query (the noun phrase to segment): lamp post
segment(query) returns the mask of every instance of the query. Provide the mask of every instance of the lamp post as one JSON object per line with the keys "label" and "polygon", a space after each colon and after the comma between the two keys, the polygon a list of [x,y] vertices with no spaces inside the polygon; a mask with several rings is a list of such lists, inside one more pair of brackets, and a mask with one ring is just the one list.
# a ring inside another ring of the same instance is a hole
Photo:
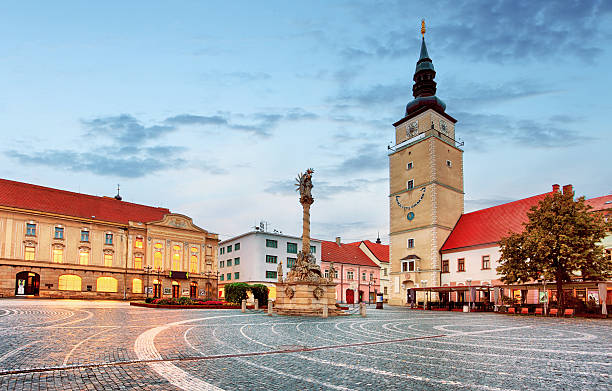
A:
{"label": "lamp post", "polygon": [[143,268],[146,274],[146,288],[145,286],[146,292],[146,296],[148,299],[149,295],[149,273],[151,272],[152,268],[150,265],[147,265]]}
{"label": "lamp post", "polygon": [[470,279],[466,279],[466,282],[468,286],[468,308],[470,312],[471,310],[471,284],[472,280]]}
{"label": "lamp post", "polygon": [[543,299],[544,315],[547,315],[548,313],[548,300],[549,302],[548,293],[546,287],[546,282],[547,284],[546,278],[543,277],[538,281],[543,283],[544,295]]}
{"label": "lamp post", "polygon": [[161,268],[160,266],[155,269],[157,273],[157,279],[159,287],[159,298],[163,297],[162,296],[162,288],[160,278]]}

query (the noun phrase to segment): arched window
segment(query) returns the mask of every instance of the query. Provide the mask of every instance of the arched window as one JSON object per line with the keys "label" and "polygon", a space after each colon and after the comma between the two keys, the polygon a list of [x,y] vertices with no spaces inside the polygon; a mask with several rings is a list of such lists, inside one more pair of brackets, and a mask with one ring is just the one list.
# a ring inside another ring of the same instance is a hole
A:
{"label": "arched window", "polygon": [[59,290],[70,291],[81,291],[81,285],[82,281],[80,276],[75,275],[61,275],[59,278]]}
{"label": "arched window", "polygon": [[140,279],[133,279],[132,292],[135,293],[142,293],[142,280]]}
{"label": "arched window", "polygon": [[181,269],[181,247],[178,245],[174,245],[172,249],[173,249],[172,260],[172,270],[176,271],[180,271]]}
{"label": "arched window", "polygon": [[116,279],[112,277],[99,277],[97,280],[97,291],[100,292],[117,292],[117,287],[118,283]]}
{"label": "arched window", "polygon": [[190,273],[197,273],[198,271],[198,259],[197,255],[193,254],[192,254],[190,258]]}

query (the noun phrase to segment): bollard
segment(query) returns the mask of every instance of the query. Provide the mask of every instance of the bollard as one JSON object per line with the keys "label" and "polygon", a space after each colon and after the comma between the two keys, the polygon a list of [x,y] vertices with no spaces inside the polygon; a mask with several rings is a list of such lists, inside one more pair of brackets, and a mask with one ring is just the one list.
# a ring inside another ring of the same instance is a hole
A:
{"label": "bollard", "polygon": [[362,317],[366,317],[366,307],[365,303],[361,302],[363,303],[360,303],[360,313]]}
{"label": "bollard", "polygon": [[242,301],[241,312],[244,313],[246,312],[246,301],[244,298]]}
{"label": "bollard", "polygon": [[269,300],[268,303],[268,314],[270,317],[273,313],[273,301]]}
{"label": "bollard", "polygon": [[327,304],[323,304],[322,313],[322,318],[328,318],[328,308]]}
{"label": "bollard", "polygon": [[258,310],[259,309],[258,300],[259,299],[254,299],[254,310]]}

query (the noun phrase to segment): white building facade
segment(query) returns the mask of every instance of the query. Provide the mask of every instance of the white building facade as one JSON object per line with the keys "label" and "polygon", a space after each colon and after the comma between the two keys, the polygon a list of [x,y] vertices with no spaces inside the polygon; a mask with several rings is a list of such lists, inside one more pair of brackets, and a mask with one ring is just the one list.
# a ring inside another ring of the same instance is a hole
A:
{"label": "white building facade", "polygon": [[[228,283],[241,282],[252,284],[263,284],[269,287],[269,298],[273,300],[276,296],[276,288],[275,284],[278,280],[278,265],[282,262],[283,277],[287,276],[288,270],[293,266],[297,259],[297,255],[302,249],[302,240],[298,237],[275,233],[256,230],[232,238],[219,243],[218,268],[219,274],[218,283],[219,297],[224,297],[224,285]],[[321,241],[311,239],[311,252],[314,256],[317,264],[321,266]]]}

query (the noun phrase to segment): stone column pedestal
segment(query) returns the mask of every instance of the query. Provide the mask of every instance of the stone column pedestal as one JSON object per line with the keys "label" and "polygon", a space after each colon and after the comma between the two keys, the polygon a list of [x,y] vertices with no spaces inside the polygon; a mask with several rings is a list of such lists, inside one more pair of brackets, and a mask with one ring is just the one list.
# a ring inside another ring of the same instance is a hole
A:
{"label": "stone column pedestal", "polygon": [[335,288],[336,284],[327,282],[323,283],[301,281],[297,282],[292,282],[276,283],[277,292],[275,306],[276,313],[280,315],[307,316],[322,316],[324,307],[327,306],[327,310],[328,316],[333,316],[344,315],[343,311],[337,309]]}

